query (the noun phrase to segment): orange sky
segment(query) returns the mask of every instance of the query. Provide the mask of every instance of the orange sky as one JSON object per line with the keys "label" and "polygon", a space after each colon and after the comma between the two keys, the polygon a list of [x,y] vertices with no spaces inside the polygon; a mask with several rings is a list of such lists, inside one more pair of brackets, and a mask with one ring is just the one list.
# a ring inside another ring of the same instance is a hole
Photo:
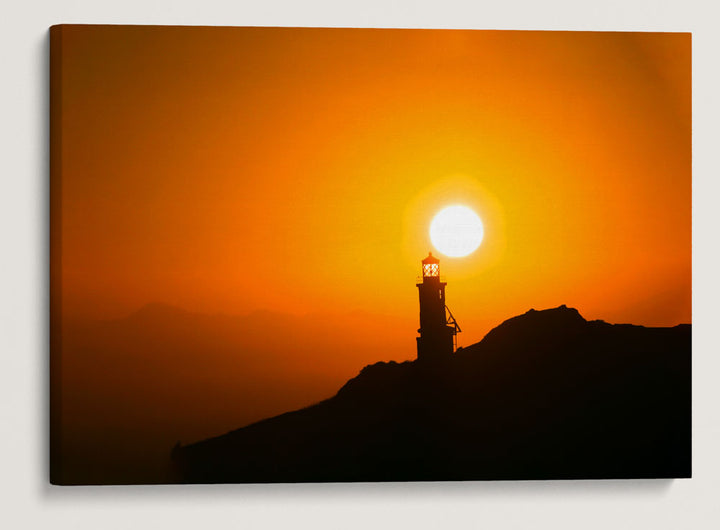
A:
{"label": "orange sky", "polygon": [[441,273],[448,279],[447,302],[463,328],[461,344],[470,345],[503,320],[526,311],[565,304],[578,308],[585,318],[650,325],[671,325],[691,321],[691,84],[690,34],[397,30],[68,26],[62,29],[61,128],[61,193],[61,290],[64,316],[123,316],[152,301],[201,312],[243,314],[259,309],[291,313],[362,311],[395,317],[418,318],[416,280],[420,261],[431,248],[427,229],[433,214],[443,205],[460,202],[473,206],[485,222],[485,242],[470,258],[441,258]]}

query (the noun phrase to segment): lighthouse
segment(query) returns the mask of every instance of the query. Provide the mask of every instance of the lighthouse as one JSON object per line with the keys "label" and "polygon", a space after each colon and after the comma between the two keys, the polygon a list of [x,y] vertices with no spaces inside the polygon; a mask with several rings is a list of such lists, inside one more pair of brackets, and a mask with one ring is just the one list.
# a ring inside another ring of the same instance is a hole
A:
{"label": "lighthouse", "polygon": [[461,331],[455,320],[446,305],[445,296],[446,282],[441,281],[439,270],[439,259],[430,254],[422,262],[422,281],[416,284],[419,291],[420,317],[420,327],[417,331],[421,334],[417,339],[417,355],[419,361],[431,361],[446,358],[452,354],[455,349],[457,333]]}

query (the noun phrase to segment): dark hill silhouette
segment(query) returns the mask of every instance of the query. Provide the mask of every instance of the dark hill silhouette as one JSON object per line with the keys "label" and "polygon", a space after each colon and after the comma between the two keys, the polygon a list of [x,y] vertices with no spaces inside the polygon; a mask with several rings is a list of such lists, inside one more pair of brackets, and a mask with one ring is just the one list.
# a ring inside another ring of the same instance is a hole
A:
{"label": "dark hill silhouette", "polygon": [[585,320],[576,310],[563,306],[545,311],[531,311],[500,324],[481,341],[438,363],[382,362],[365,367],[358,376],[347,382],[334,397],[311,407],[277,416],[221,436],[172,450],[180,481],[212,482],[374,481],[690,477],[691,327],[653,328]]}

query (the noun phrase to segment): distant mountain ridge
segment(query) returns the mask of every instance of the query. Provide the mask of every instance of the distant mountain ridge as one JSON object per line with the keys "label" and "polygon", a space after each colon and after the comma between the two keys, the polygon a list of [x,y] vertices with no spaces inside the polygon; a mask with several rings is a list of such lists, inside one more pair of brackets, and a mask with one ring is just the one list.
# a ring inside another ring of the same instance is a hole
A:
{"label": "distant mountain ridge", "polygon": [[576,309],[562,306],[542,311],[532,310],[504,322],[489,332],[483,340],[438,363],[384,362],[369,365],[343,386],[335,396],[316,405],[262,421],[209,440],[174,448],[173,459],[180,482],[272,482],[615,478],[689,477],[691,472],[690,430],[691,326],[687,324],[663,329],[585,320]]}
{"label": "distant mountain ridge", "polygon": [[151,303],[120,319],[69,318],[63,324],[61,347],[55,350],[53,359],[60,367],[60,398],[55,404],[61,420],[52,480],[61,484],[132,483],[168,483],[168,449],[176,443],[200,439],[316,402],[333,393],[362,366],[379,359],[412,358],[414,345],[406,337],[415,331],[415,320],[352,312],[332,312],[298,315],[260,310],[244,315],[197,313],[166,304]]}

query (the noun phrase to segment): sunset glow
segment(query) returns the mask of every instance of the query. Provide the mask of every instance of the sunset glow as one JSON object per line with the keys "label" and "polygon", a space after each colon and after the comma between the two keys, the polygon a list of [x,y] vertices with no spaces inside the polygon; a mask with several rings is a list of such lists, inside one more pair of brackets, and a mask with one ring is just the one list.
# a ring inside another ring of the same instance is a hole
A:
{"label": "sunset glow", "polygon": [[464,204],[481,213],[486,233],[481,249],[462,260],[444,260],[442,266],[456,293],[454,311],[465,316],[466,338],[479,340],[496,321],[532,306],[551,307],[564,302],[581,308],[590,318],[668,326],[690,320],[690,38],[688,34],[306,29],[280,28],[155,28],[107,26],[64,30],[62,202],[62,302],[65,315],[120,317],[154,300],[198,312],[241,314],[261,309],[293,314],[349,308],[413,319],[416,308],[412,284],[420,259],[432,248],[428,228],[434,214],[449,204]]}

